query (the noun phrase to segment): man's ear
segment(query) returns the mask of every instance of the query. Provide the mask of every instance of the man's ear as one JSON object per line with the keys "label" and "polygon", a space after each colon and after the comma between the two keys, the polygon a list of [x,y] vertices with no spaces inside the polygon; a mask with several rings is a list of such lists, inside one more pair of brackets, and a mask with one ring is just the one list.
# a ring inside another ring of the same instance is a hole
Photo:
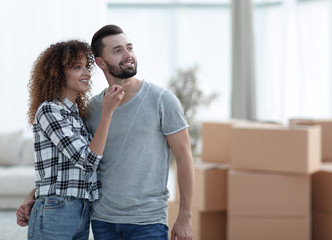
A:
{"label": "man's ear", "polygon": [[104,61],[101,57],[97,57],[96,56],[95,61],[99,68],[101,68],[103,71],[106,67],[106,65]]}

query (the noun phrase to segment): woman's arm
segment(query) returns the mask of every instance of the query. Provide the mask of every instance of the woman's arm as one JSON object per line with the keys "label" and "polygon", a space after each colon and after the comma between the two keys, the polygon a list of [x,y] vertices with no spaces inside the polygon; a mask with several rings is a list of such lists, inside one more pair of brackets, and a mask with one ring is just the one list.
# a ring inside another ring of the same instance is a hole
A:
{"label": "woman's arm", "polygon": [[124,90],[128,87],[129,83],[126,83],[123,87],[116,85],[111,87],[111,88],[109,92],[105,94],[102,105],[102,113],[100,122],[93,138],[90,144],[90,148],[95,154],[102,155],[104,150],[108,133],[109,128],[111,121],[112,116],[114,111],[119,104],[121,102],[124,95]]}
{"label": "woman's arm", "polygon": [[[94,137],[91,142],[91,143],[81,136],[81,132],[75,130],[68,118],[61,113],[60,109],[57,105],[50,103],[43,104],[37,111],[36,116],[36,125],[49,139],[57,148],[61,152],[76,166],[87,171],[95,171],[97,168],[106,143],[107,135],[112,115],[115,109],[121,101],[124,95],[123,91],[128,85],[127,83],[122,87],[117,85],[112,87],[110,91],[104,97],[102,109],[102,114],[100,123]],[[48,150],[48,145],[41,142],[34,145],[37,152],[37,157],[39,156],[48,155],[47,148]]]}

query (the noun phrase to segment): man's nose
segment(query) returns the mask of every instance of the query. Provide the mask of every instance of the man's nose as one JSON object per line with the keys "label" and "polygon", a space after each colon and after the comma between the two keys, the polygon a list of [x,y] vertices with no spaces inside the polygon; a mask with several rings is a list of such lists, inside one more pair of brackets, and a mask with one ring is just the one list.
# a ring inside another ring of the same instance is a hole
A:
{"label": "man's nose", "polygon": [[130,52],[130,51],[126,49],[124,52],[124,57],[127,58],[131,57],[132,56],[132,52]]}

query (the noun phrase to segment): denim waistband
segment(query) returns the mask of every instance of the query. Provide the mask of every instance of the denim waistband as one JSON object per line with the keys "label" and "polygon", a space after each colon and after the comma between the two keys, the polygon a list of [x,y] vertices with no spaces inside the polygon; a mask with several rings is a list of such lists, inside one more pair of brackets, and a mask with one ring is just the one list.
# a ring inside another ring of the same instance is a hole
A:
{"label": "denim waistband", "polygon": [[76,201],[89,202],[89,200],[87,199],[83,199],[72,196],[62,196],[56,195],[52,195],[50,196],[38,196],[36,200],[36,201],[47,202],[49,200],[58,200],[70,202],[71,201]]}

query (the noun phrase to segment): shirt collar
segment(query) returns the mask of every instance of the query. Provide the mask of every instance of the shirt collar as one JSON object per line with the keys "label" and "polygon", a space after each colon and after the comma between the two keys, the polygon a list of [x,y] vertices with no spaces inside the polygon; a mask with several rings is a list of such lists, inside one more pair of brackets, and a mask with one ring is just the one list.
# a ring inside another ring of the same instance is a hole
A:
{"label": "shirt collar", "polygon": [[63,100],[63,104],[71,113],[78,114],[79,114],[79,112],[78,107],[76,102],[75,104],[70,101],[70,100],[66,98]]}

